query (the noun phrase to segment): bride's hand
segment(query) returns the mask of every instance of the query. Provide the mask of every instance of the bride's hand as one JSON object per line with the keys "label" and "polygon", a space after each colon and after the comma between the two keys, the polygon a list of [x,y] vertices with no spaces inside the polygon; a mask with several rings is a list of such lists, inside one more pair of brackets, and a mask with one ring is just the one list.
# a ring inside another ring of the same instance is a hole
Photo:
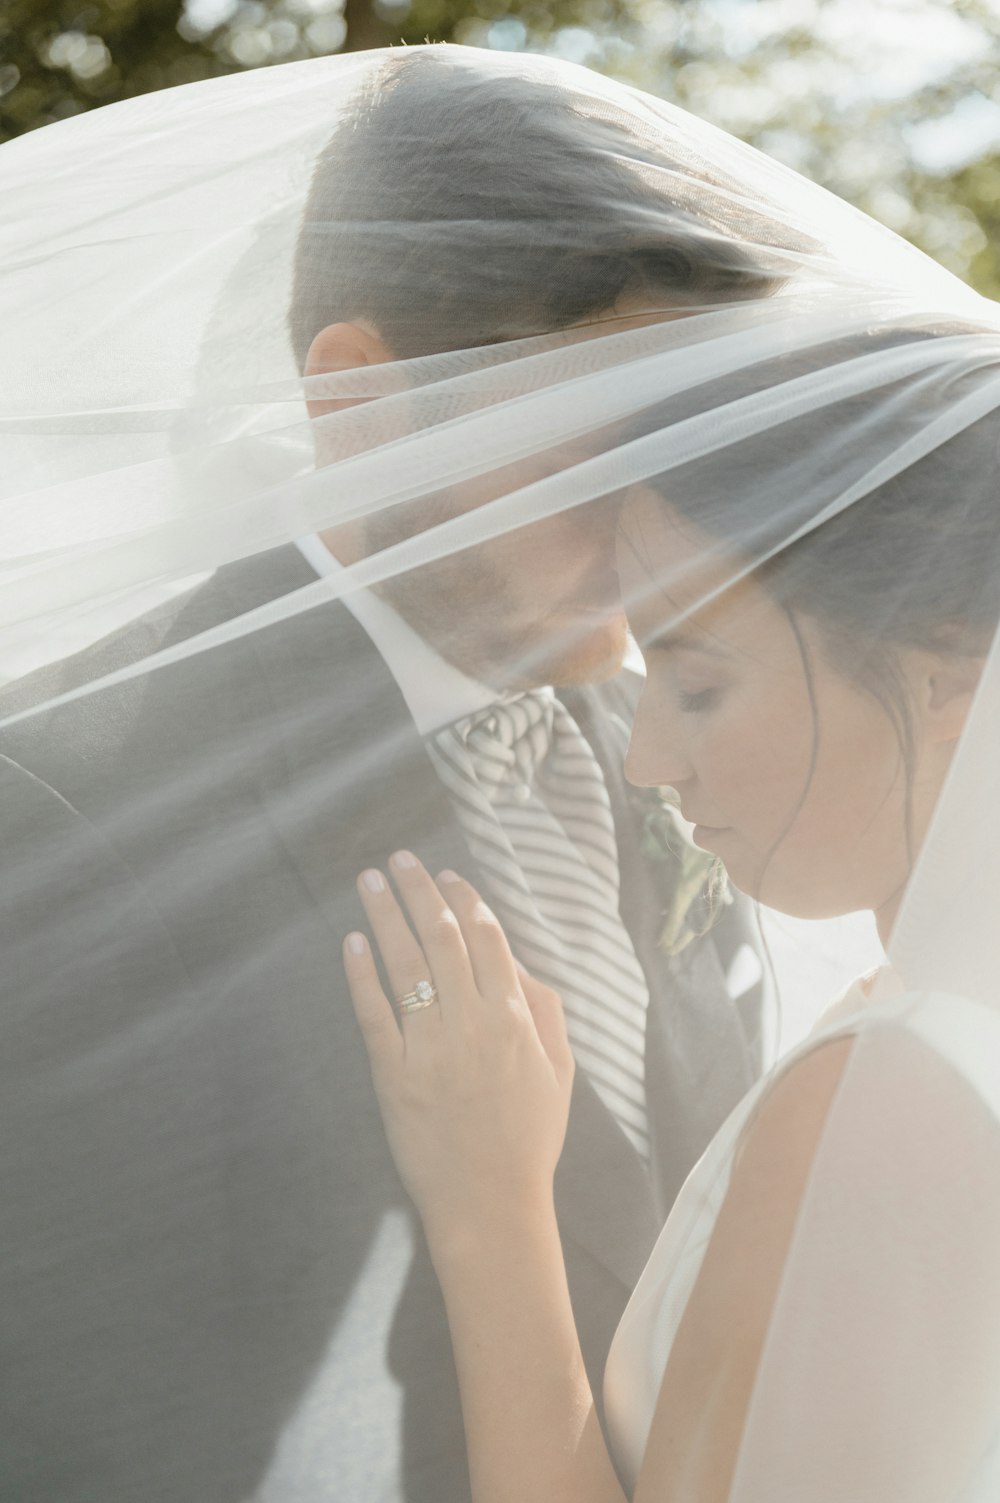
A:
{"label": "bride's hand", "polygon": [[391,991],[398,1001],[427,981],[436,989],[437,1001],[399,1017],[380,980],[371,947],[361,934],[348,935],[344,945],[344,964],[390,1146],[402,1177],[431,1236],[551,1204],[552,1178],[565,1136],[574,1066],[558,994],[530,978],[514,961],[500,924],[472,886],[448,871],[436,883],[413,855],[400,851],[389,863],[410,923],[381,873],[363,872],[358,885]]}

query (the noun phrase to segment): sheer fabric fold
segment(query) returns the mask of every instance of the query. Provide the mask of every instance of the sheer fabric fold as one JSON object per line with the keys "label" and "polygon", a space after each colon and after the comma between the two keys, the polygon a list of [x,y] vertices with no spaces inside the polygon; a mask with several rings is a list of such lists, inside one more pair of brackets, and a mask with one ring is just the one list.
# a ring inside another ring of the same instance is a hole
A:
{"label": "sheer fabric fold", "polygon": [[[150,95],[35,132],[0,151],[6,213],[0,231],[0,741],[5,969],[3,1356],[10,1496],[136,1499],[153,1495],[311,1503],[319,1497],[460,1500],[467,1496],[454,1374],[435,1287],[392,1174],[340,978],[339,941],[357,921],[356,872],[408,844],[428,863],[469,867],[470,850],[408,707],[421,674],[438,675],[452,725],[484,707],[463,698],[470,682],[500,702],[551,684],[584,731],[611,792],[623,902],[643,909],[628,938],[652,982],[645,1065],[652,1167],[641,1163],[587,1081],[561,1184],[571,1278],[595,1389],[619,1314],[685,1176],[761,1072],[763,1023],[722,981],[750,929],[745,905],[722,902],[713,936],[663,945],[685,922],[690,828],[620,770],[636,687],[621,676],[615,535],[636,494],[660,499],[700,543],[682,558],[647,560],[647,588],[670,631],[753,577],[765,578],[792,610],[839,620],[851,669],[879,688],[863,644],[888,637],[922,649],[928,616],[954,626],[953,651],[987,660],[940,806],[911,870],[889,955],[902,996],[856,1012],[849,1057],[825,1125],[779,1290],[727,1501],[985,1503],[997,1492],[1000,1214],[1000,656],[988,652],[1000,613],[1000,314],[914,248],[781,166],[675,107],[563,62],[446,48],[418,48],[294,64]],[[401,662],[400,618],[431,648],[423,667],[389,673],[357,603],[375,597]],[[708,1230],[696,1217],[661,1269],[675,1298]],[[666,1365],[669,1322],[649,1313],[649,1376]],[[319,537],[343,567],[319,576],[295,541]]]}

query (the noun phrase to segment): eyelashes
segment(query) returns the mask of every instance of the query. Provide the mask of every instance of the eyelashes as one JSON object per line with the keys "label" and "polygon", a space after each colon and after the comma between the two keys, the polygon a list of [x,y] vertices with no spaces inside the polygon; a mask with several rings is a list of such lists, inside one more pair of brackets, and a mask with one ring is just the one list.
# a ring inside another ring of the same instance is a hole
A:
{"label": "eyelashes", "polygon": [[685,689],[678,681],[681,676],[693,676],[696,683],[702,675],[703,663],[699,661],[696,665],[685,664],[683,675],[679,672],[675,650],[677,645],[653,641],[643,644],[642,651],[647,667],[648,678],[658,678],[662,693],[671,696],[679,712],[694,714],[710,711],[725,693],[726,684],[717,682],[699,690]]}
{"label": "eyelashes", "polygon": [[717,700],[721,691],[717,688],[713,687],[692,693],[678,688],[677,695],[679,708],[684,712],[695,713],[709,709]]}

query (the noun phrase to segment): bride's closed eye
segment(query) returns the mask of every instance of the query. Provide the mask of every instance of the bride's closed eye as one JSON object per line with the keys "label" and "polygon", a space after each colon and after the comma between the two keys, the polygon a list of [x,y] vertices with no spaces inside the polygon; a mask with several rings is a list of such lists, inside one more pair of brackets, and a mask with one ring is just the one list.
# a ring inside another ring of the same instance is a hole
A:
{"label": "bride's closed eye", "polygon": [[680,645],[674,642],[653,642],[643,645],[642,650],[648,680],[657,680],[681,713],[692,714],[704,713],[716,706],[724,691],[724,685],[714,678],[709,682],[698,653],[694,664],[685,660],[688,656]]}
{"label": "bride's closed eye", "polygon": [[721,686],[713,686],[696,691],[692,691],[677,687],[677,699],[679,707],[684,713],[697,713],[706,711],[711,708],[717,703],[722,691]]}
{"label": "bride's closed eye", "polygon": [[704,713],[716,706],[724,693],[725,684],[721,681],[717,666],[713,661],[706,662],[707,654],[698,649],[688,649],[684,643],[656,643],[652,649],[646,648],[647,669],[651,672],[655,669],[651,661],[654,651],[661,667],[665,671],[675,703],[682,713],[693,714]]}

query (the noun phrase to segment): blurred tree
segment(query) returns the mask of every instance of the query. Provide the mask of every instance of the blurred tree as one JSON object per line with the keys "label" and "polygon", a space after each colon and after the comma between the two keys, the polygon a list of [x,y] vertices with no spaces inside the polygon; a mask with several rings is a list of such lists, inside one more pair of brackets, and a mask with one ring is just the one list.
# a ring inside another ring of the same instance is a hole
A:
{"label": "blurred tree", "polygon": [[386,46],[397,42],[452,41],[473,8],[476,19],[502,27],[514,16],[513,45],[524,45],[528,37],[545,40],[558,25],[586,17],[596,29],[611,29],[625,19],[628,0],[2,0],[0,11],[0,141],[93,107],[164,87],[249,68],[337,52]]}
{"label": "blurred tree", "polygon": [[172,84],[193,81],[219,71],[211,49],[195,44],[178,32],[179,0],[6,0],[0,15],[0,140],[105,103]]}
{"label": "blurred tree", "polygon": [[1000,294],[1000,0],[674,0],[634,0],[627,27],[613,34],[557,33],[543,44],[691,109],[823,185],[914,242],[991,298]]}
{"label": "blurred tree", "polygon": [[541,50],[598,68],[692,109],[822,183],[916,242],[990,296],[1000,295],[1000,0],[0,0],[0,140],[118,98],[219,74],[317,55],[429,39],[509,50]]}
{"label": "blurred tree", "polygon": [[972,285],[993,297],[1000,298],[1000,154],[991,152],[953,176],[947,184],[950,209],[962,209],[972,231],[963,269]]}

